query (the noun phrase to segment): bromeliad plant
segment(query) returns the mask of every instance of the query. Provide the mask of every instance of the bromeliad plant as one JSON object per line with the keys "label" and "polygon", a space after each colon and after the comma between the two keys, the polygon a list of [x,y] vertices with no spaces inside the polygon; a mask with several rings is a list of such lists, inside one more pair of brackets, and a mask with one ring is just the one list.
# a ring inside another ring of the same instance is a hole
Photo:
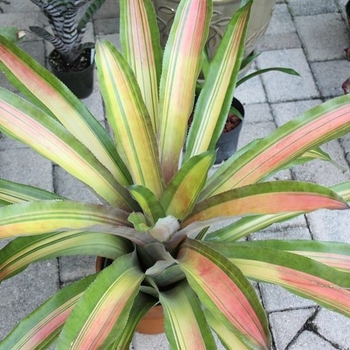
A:
{"label": "bromeliad plant", "polygon": [[[91,43],[81,43],[86,30],[86,25],[92,17],[101,6],[105,0],[50,0],[46,1],[40,0],[29,0],[41,9],[48,20],[52,33],[50,33],[43,28],[36,26],[32,26],[29,28],[31,32],[48,41],[54,46],[57,51],[65,60],[68,64],[72,64],[83,52],[84,48],[91,48]],[[79,19],[78,17],[80,7],[88,5],[87,9],[83,13]]]}
{"label": "bromeliad plant", "polygon": [[[123,55],[105,40],[97,43],[98,75],[109,124],[114,134],[112,139],[85,107],[53,76],[27,55],[5,39],[0,40],[0,64],[10,80],[27,97],[27,101],[4,89],[0,89],[0,123],[2,131],[23,142],[62,167],[92,188],[104,204],[78,203],[39,189],[4,180],[0,181],[0,239],[17,237],[0,251],[0,274],[2,281],[20,272],[34,261],[70,254],[93,254],[112,259],[113,263],[100,272],[63,288],[18,325],[1,343],[0,349],[31,348],[45,347],[55,341],[58,349],[127,348],[139,319],[158,302],[164,309],[166,335],[173,349],[212,349],[216,347],[210,329],[214,330],[228,349],[268,349],[270,345],[268,321],[263,308],[249,280],[263,281],[280,285],[295,293],[350,317],[350,246],[345,244],[295,241],[238,241],[243,237],[269,225],[319,208],[348,209],[350,183],[345,183],[330,189],[315,184],[292,181],[264,181],[280,169],[321,156],[318,145],[350,132],[350,100],[346,95],[312,109],[269,135],[246,146],[228,160],[208,179],[208,173],[215,159],[214,147],[230,105],[241,60],[245,32],[251,5],[250,1],[234,15],[208,72],[207,78],[196,103],[193,122],[187,137],[187,121],[193,109],[196,82],[201,66],[202,50],[207,37],[212,5],[210,0],[181,0],[164,54],[160,51],[155,15],[149,0],[121,0],[121,36]],[[220,228],[215,227],[216,223],[225,224]],[[227,219],[239,218],[233,223]]]}

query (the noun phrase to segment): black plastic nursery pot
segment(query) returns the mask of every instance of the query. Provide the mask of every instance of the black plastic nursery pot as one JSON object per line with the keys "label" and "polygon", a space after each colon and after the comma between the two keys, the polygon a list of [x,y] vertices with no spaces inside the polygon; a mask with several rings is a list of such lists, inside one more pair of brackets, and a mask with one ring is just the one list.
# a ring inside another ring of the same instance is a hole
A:
{"label": "black plastic nursery pot", "polygon": [[[233,129],[227,132],[224,131],[219,138],[216,144],[217,153],[216,157],[215,164],[218,164],[228,159],[232,155],[234,154],[237,149],[238,139],[239,141],[239,136],[242,126],[242,120],[235,116],[233,117],[237,119],[237,125],[233,127]],[[244,118],[244,108],[241,102],[235,98],[234,98],[232,102],[232,106],[240,113],[242,118]],[[231,123],[230,118],[233,116],[229,116],[226,124]]]}
{"label": "black plastic nursery pot", "polygon": [[[91,94],[93,90],[94,74],[94,48],[87,48],[88,53],[87,56],[89,61],[86,68],[84,68],[81,70],[77,68],[73,68],[63,69],[56,64],[55,60],[59,55],[56,50],[52,51],[49,56],[49,62],[50,68],[54,75],[59,79],[80,99],[86,98]],[[79,61],[80,59],[79,57],[75,62]]]}

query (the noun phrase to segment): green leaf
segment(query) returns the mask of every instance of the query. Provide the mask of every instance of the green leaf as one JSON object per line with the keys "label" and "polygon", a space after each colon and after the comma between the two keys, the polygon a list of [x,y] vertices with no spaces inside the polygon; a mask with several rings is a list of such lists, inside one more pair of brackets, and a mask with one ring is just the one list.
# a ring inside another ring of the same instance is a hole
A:
{"label": "green leaf", "polygon": [[143,186],[134,185],[129,187],[129,190],[132,196],[138,203],[142,209],[142,211],[146,216],[152,227],[160,218],[161,218],[166,216],[162,206],[160,202],[156,196],[147,188]]}
{"label": "green leaf", "polygon": [[163,183],[161,174],[155,133],[154,133],[148,111],[142,98],[140,89],[133,73],[122,55],[109,42],[103,41],[98,41],[96,45],[96,61],[98,68],[98,74],[100,86],[106,107],[107,119],[113,131],[118,151],[127,166],[135,184],[144,186],[148,188],[159,198],[163,190]]}
{"label": "green leaf", "polygon": [[281,72],[287,74],[296,76],[300,76],[300,74],[293,69],[280,67],[270,67],[272,68],[260,69],[250,74],[245,76],[238,81],[236,87],[237,87],[245,82],[250,79],[254,77],[268,72],[275,71]]}
{"label": "green leaf", "polygon": [[117,258],[111,265],[100,272],[98,276],[81,298],[67,320],[56,345],[56,349],[83,349],[90,348],[95,349],[109,346],[121,336],[127,323],[129,314],[135,298],[139,291],[140,285],[145,275],[139,269],[135,254],[134,253]]}
{"label": "green leaf", "polygon": [[179,266],[183,270],[192,289],[195,291],[204,307],[208,309],[218,321],[222,323],[242,341],[248,346],[252,348],[267,349],[270,343],[270,338],[268,328],[266,315],[252,286],[235,265],[217,251],[207,245],[195,240],[187,239],[180,249],[178,260]]}
{"label": "green leaf", "polygon": [[246,346],[234,333],[229,331],[228,328],[214,317],[209,311],[205,309],[204,311],[206,319],[207,319],[208,323],[218,336],[221,342],[225,347],[226,349],[230,349],[235,350],[235,349],[244,350],[250,350],[250,347]]}
{"label": "green leaf", "polygon": [[13,349],[11,350],[30,349],[42,349],[48,347],[56,338],[61,330],[66,319],[86,289],[93,281],[97,275],[91,275],[60,290],[32,313],[20,322],[4,340],[0,344],[0,349],[4,350]]}
{"label": "green leaf", "polygon": [[252,2],[249,2],[246,6],[237,11],[233,16],[229,23],[213,59],[209,67],[209,71],[198,99],[194,113],[193,120],[188,136],[184,158],[186,160],[195,155],[214,149],[216,143],[224,128],[228,113],[232,103],[237,78],[240,68],[243,55],[246,30]]}
{"label": "green leaf", "polygon": [[216,347],[213,337],[206,321],[198,298],[186,281],[184,281],[168,291],[160,292],[159,297],[161,303],[164,311],[165,326],[166,334],[170,344],[170,349],[206,349],[211,350],[216,348]]}
{"label": "green leaf", "polygon": [[156,16],[151,0],[124,0],[120,2],[120,38],[123,51],[123,55],[134,73],[152,121],[154,132],[157,132],[158,126],[158,86],[161,69],[162,51],[160,45],[159,34]]}
{"label": "green leaf", "polygon": [[182,223],[182,227],[185,227],[192,223],[199,221],[208,222],[212,219],[224,218],[228,219],[237,216],[245,216],[261,214],[269,214],[292,213],[297,214],[323,208],[330,209],[348,209],[347,203],[333,191],[325,187],[316,184],[293,181],[276,181],[272,182],[266,182],[238,188],[225,192],[209,198],[197,204],[189,217]]}
{"label": "green leaf", "polygon": [[184,164],[171,180],[168,185],[161,200],[162,205],[167,215],[172,215],[182,221],[192,210],[202,189],[203,188],[208,176],[208,172],[215,161],[215,151],[204,153],[198,156],[193,157]]}
{"label": "green leaf", "polygon": [[125,209],[132,207],[133,203],[128,192],[100,162],[89,149],[82,144],[59,123],[51,118],[40,109],[16,95],[4,89],[0,88],[0,130],[12,137],[28,145],[43,156],[58,164],[78,179],[88,185],[99,195],[111,204],[117,205]]}
{"label": "green leaf", "polygon": [[58,195],[48,191],[31,186],[21,184],[10,181],[4,179],[0,179],[0,206],[12,204],[17,203],[24,201],[49,200],[60,199],[65,199]]}
{"label": "green leaf", "polygon": [[[255,216],[245,217],[221,229],[212,232],[206,235],[204,240],[209,241],[236,241],[241,238],[245,237],[254,232],[256,232],[266,228],[275,223],[284,221],[289,220],[295,217],[300,215],[302,213],[276,213],[278,214],[264,215],[259,215]],[[331,190],[335,192],[345,200],[349,202],[350,200],[350,182],[347,182],[331,187]]]}
{"label": "green leaf", "polygon": [[265,241],[252,241],[252,247],[256,246],[260,248],[267,248],[281,250],[304,256],[336,269],[350,274],[350,244],[345,243],[331,242],[308,241],[300,240],[291,241],[277,240],[267,240]]}
{"label": "green leaf", "polygon": [[197,79],[201,68],[202,58],[202,52],[207,38],[212,7],[211,1],[206,0],[198,1],[185,0],[180,2],[176,12],[164,52],[162,75],[160,81],[159,114],[159,130],[158,134],[161,165],[166,182],[169,182],[178,169],[180,155],[183,147],[187,132],[187,122],[193,109],[194,97]]}
{"label": "green leaf", "polygon": [[350,274],[342,272],[311,259],[295,254],[275,249],[271,249],[263,247],[259,247],[258,244],[252,246],[235,243],[226,243],[211,243],[210,245],[215,249],[217,249],[238,267],[247,278],[258,281],[276,284],[281,286],[293,293],[303,297],[308,298],[325,307],[350,317]]}
{"label": "green leaf", "polygon": [[277,129],[268,136],[262,139],[238,157],[233,157],[227,160],[209,180],[202,194],[203,198],[226,191],[233,188],[255,183],[291,163],[310,150],[315,148],[324,143],[344,135],[350,131],[350,96],[341,96],[309,110],[297,118],[296,118]]}
{"label": "green leaf", "polygon": [[0,37],[0,67],[5,73],[10,82],[29,99],[40,108],[47,112],[52,117],[59,120],[71,134],[89,149],[121,184],[126,185],[131,183],[131,177],[121,159],[116,151],[113,141],[108,133],[96,119],[92,115],[83,103],[76,98],[75,96],[64,84],[29,55],[15,45]]}
{"label": "green leaf", "polygon": [[140,293],[134,298],[134,303],[130,311],[129,317],[124,329],[122,333],[118,339],[114,342],[110,349],[112,350],[117,349],[129,349],[129,347],[135,332],[135,329],[139,322],[146,314],[157,302],[155,299],[144,293]]}
{"label": "green leaf", "polygon": [[128,214],[118,209],[101,205],[67,201],[40,201],[36,202],[24,202],[17,204],[6,206],[0,208],[0,215],[1,219],[0,226],[0,239],[22,235],[33,235],[54,232],[60,230],[65,231],[70,230],[87,228],[98,225],[128,226],[130,225],[127,220]]}
{"label": "green leaf", "polygon": [[4,280],[17,274],[26,268],[30,264],[37,261],[69,255],[96,255],[114,259],[131,251],[132,245],[127,240],[113,235],[100,233],[88,232],[77,230],[78,231],[57,232],[37,236],[21,237],[14,240],[7,244],[0,252],[0,281]]}
{"label": "green leaf", "polygon": [[0,35],[4,37],[8,40],[13,42],[17,42],[23,39],[26,34],[25,32],[16,27],[3,27],[1,28],[0,29]]}

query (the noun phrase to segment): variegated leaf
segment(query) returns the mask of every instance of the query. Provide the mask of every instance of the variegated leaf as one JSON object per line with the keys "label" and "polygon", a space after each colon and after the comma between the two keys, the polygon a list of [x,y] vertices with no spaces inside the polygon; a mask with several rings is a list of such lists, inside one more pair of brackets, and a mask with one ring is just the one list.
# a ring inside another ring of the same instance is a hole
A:
{"label": "variegated leaf", "polygon": [[206,349],[210,350],[215,349],[215,343],[212,335],[205,318],[199,301],[197,296],[191,289],[189,285],[184,281],[168,291],[160,292],[159,296],[164,312],[165,326],[166,334],[170,344],[170,349]]}
{"label": "variegated leaf", "polygon": [[203,188],[208,176],[208,172],[215,160],[215,151],[204,153],[198,156],[193,157],[184,164],[181,168],[174,176],[168,185],[161,200],[162,205],[167,215],[172,215],[182,221],[191,211],[196,202],[201,190]]}
{"label": "variegated leaf", "polygon": [[137,261],[134,253],[120,257],[115,260],[111,265],[100,272],[98,276],[81,298],[67,320],[55,347],[59,350],[72,349],[83,349],[90,348],[94,349],[106,347],[110,345],[120,337],[127,323],[129,314],[136,296],[139,292],[140,285],[145,275],[139,269]]}
{"label": "variegated leaf", "polygon": [[24,237],[20,237],[7,244],[0,252],[0,281],[1,281],[19,273],[30,264],[37,261],[68,255],[95,255],[115,259],[122,255],[131,251],[132,247],[130,242],[114,235],[82,231],[77,231],[57,232],[36,236]]}
{"label": "variegated leaf", "polygon": [[68,132],[60,123],[49,117],[40,109],[31,104],[20,97],[6,90],[0,88],[0,130],[7,134],[28,145],[40,154],[58,164],[74,176],[88,185],[110,204],[119,206],[124,209],[130,209],[133,204],[129,194],[126,190],[87,148]]}
{"label": "variegated leaf", "polygon": [[4,179],[0,179],[0,206],[5,205],[17,203],[24,201],[48,200],[59,199],[64,199],[64,198],[54,193],[35,187],[21,184],[10,181]]}
{"label": "variegated leaf", "polygon": [[249,1],[248,4],[235,13],[227,27],[225,34],[220,42],[219,46],[213,60],[210,64],[208,74],[205,78],[205,82],[198,99],[194,113],[193,122],[189,132],[184,159],[186,160],[193,156],[214,148],[218,139],[222,132],[231,106],[237,79],[238,73],[240,69],[244,50],[244,41],[252,2]]}
{"label": "variegated leaf", "polygon": [[54,296],[49,299],[25,319],[16,327],[12,331],[0,344],[0,349],[4,350],[13,349],[11,350],[30,349],[42,349],[47,347],[56,339],[64,324],[68,316],[88,286],[92,283],[96,276],[92,275],[79,281],[69,285],[56,293]]}
{"label": "variegated leaf", "polygon": [[266,182],[238,188],[216,195],[198,203],[189,217],[182,223],[182,228],[197,221],[206,221],[210,222],[211,219],[226,218],[232,218],[236,216],[244,216],[262,214],[294,213],[309,212],[314,210],[323,208],[332,209],[348,209],[347,203],[339,196],[334,192],[327,188],[316,184],[291,181],[276,181],[272,182]]}
{"label": "variegated leaf", "polygon": [[0,226],[0,239],[25,235],[33,235],[54,232],[60,230],[64,231],[87,228],[98,225],[103,225],[108,227],[110,225],[117,226],[131,226],[127,220],[128,214],[116,208],[101,205],[67,201],[39,201],[37,202],[26,202],[5,206],[0,208],[0,215],[1,219]]}
{"label": "variegated leaf", "polygon": [[207,38],[212,6],[209,0],[196,1],[184,0],[179,4],[164,52],[162,75],[160,80],[159,133],[159,142],[160,156],[162,169],[166,182],[169,182],[178,169],[180,154],[186,137],[188,120],[193,108],[195,88],[201,65],[203,48]]}
{"label": "variegated leaf", "polygon": [[270,339],[266,315],[252,286],[244,277],[238,268],[217,251],[214,250],[207,245],[195,240],[188,239],[181,247],[178,257],[178,262],[180,267],[184,272],[191,287],[195,291],[204,307],[208,309],[214,316],[217,320],[221,322],[242,341],[248,346],[259,349],[269,349]]}
{"label": "variegated leaf", "polygon": [[43,109],[54,118],[58,119],[67,129],[71,133],[88,148],[122,185],[131,184],[130,175],[117,153],[111,137],[101,125],[91,114],[82,102],[80,102],[64,84],[30,56],[13,44],[9,43],[5,38],[0,38],[0,66],[7,76],[11,83],[15,86],[26,96],[38,106]]}
{"label": "variegated leaf", "polygon": [[210,245],[215,249],[217,249],[234,263],[243,273],[246,277],[254,280],[276,284],[281,286],[296,294],[313,300],[321,305],[350,317],[350,274],[342,272],[311,259],[295,254],[275,249],[263,248],[257,246],[245,246],[234,243],[230,243],[214,243]]}
{"label": "variegated leaf", "polygon": [[123,57],[109,42],[103,41],[98,41],[96,45],[97,54],[96,60],[101,91],[105,102],[108,121],[114,133],[118,151],[129,170],[135,184],[147,187],[159,198],[163,190],[163,184],[160,167],[156,139],[147,109],[142,99],[140,89],[133,73]]}
{"label": "variegated leaf", "polygon": [[225,162],[223,166],[209,179],[208,184],[202,195],[203,198],[238,187],[257,182],[278,170],[286,166],[310,150],[326,142],[344,135],[350,131],[350,96],[341,96],[309,110],[299,117],[285,124],[257,143],[246,152],[237,158],[233,157]]}
{"label": "variegated leaf", "polygon": [[158,85],[161,68],[162,51],[160,45],[159,34],[156,17],[152,4],[150,0],[122,0],[120,3],[120,37],[123,50],[123,55],[133,71],[139,86],[151,119],[154,131],[157,132],[158,114]]}

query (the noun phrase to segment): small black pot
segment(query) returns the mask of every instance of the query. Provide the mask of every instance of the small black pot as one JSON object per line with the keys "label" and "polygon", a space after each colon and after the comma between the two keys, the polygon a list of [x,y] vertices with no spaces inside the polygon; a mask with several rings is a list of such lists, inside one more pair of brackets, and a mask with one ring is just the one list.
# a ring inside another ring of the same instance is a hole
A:
{"label": "small black pot", "polygon": [[94,49],[89,48],[90,52],[90,56],[92,57],[90,64],[87,68],[79,71],[72,70],[65,72],[59,70],[54,67],[50,62],[55,50],[50,53],[49,57],[49,61],[51,70],[55,76],[59,79],[80,99],[88,97],[92,93],[93,89],[94,75]]}
{"label": "small black pot", "polygon": [[[215,164],[218,164],[228,159],[232,155],[234,154],[237,149],[238,140],[239,136],[242,126],[242,120],[238,125],[232,130],[226,133],[222,133],[218,140],[216,144],[217,153],[216,157]],[[241,116],[244,117],[244,108],[240,101],[234,98],[232,102],[232,106],[241,113]]]}

